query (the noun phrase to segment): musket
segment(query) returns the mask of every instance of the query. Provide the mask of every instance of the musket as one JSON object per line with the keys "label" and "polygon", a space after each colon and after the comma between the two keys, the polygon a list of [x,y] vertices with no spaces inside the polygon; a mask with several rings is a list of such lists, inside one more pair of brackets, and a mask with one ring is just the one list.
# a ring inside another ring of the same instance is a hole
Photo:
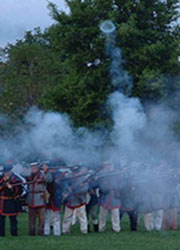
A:
{"label": "musket", "polygon": [[[13,187],[19,186],[21,185],[25,185],[23,186],[32,184],[36,183],[38,183],[42,182],[42,180],[38,180],[38,179],[36,180],[24,182],[22,182],[12,183],[12,184],[7,181],[2,184],[1,186],[0,184],[0,188],[6,187],[8,184],[12,186]],[[88,176],[86,175],[90,173],[85,173],[83,174],[74,176],[62,177],[57,180],[60,181],[64,181],[71,180],[81,177],[86,176]]]}
{"label": "musket", "polygon": [[94,178],[95,180],[103,178],[107,178],[113,176],[122,175],[122,172],[114,172],[109,174],[99,175],[98,177],[98,172],[99,172],[102,170],[95,172],[92,174],[91,174],[88,172],[81,175],[72,176],[58,179],[63,181],[66,180],[72,180],[77,178],[82,177],[89,175],[85,180],[82,180],[84,181],[80,183],[82,183],[86,181],[86,182],[92,180]]}
{"label": "musket", "polygon": [[111,172],[108,174],[104,174],[97,176],[96,177],[95,175],[96,179],[106,178],[115,176],[119,176],[122,175],[122,172],[118,171],[116,172],[112,172],[111,174]]}
{"label": "musket", "polygon": [[8,184],[13,187],[19,186],[23,185],[22,186],[33,184],[36,183],[40,182],[39,183],[43,181],[41,180],[38,180],[34,181],[22,182],[12,183],[12,184],[8,182],[4,183],[2,184],[4,185],[0,185],[0,189],[5,188],[3,187],[7,187]]}
{"label": "musket", "polygon": [[74,186],[70,186],[68,187],[69,191],[69,192],[63,195],[63,199],[65,202],[65,200],[68,196],[72,195],[76,196],[76,197],[79,201],[80,202],[81,202],[81,198],[79,197],[77,193],[75,193],[76,188],[80,187],[79,186],[84,184],[88,182],[88,181],[91,177],[92,175],[89,174],[89,176],[86,172],[86,176],[84,173],[84,175],[80,175],[82,176],[80,177],[85,176],[87,177],[85,179],[80,182],[82,183],[78,183],[78,184]]}
{"label": "musket", "polygon": [[[117,176],[117,174],[119,175],[122,173],[120,172],[114,172],[110,174],[103,175],[97,176],[97,175],[101,170],[102,172],[102,169],[98,169],[100,170],[93,173],[94,174],[86,173],[82,175],[76,176],[74,177],[81,177],[86,176],[86,178],[79,183],[74,187],[73,188],[71,187],[69,191],[70,191],[69,194],[66,195],[65,198],[68,198],[66,197],[72,194],[76,195],[78,195],[74,193],[73,189],[75,190],[79,185],[83,185],[83,184],[88,182],[94,179],[95,180],[102,178],[107,178],[113,176]],[[68,178],[64,178],[65,181]],[[89,175],[89,176],[86,175],[90,174]],[[75,178],[70,178],[73,179]]]}
{"label": "musket", "polygon": [[82,177],[84,177],[88,175],[90,176],[88,177],[92,176],[94,176],[90,174],[93,173],[89,171],[84,173],[76,175],[71,174],[64,177],[60,176],[60,178],[58,178],[57,177],[56,182],[59,181],[65,181],[72,180]]}

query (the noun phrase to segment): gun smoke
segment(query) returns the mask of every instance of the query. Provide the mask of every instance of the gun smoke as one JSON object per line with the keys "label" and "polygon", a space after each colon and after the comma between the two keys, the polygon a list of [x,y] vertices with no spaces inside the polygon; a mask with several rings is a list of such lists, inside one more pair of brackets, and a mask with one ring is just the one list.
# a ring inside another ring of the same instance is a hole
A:
{"label": "gun smoke", "polygon": [[[154,169],[158,168],[164,161],[168,167],[168,170],[174,170],[179,171],[180,163],[180,145],[172,128],[172,126],[177,119],[178,110],[171,109],[165,104],[153,105],[149,104],[145,111],[145,109],[138,98],[130,97],[133,84],[133,80],[123,68],[124,62],[121,49],[117,47],[115,42],[116,34],[116,29],[113,23],[109,21],[106,21],[99,26],[105,37],[105,54],[110,57],[112,62],[110,68],[111,83],[118,89],[108,97],[107,103],[111,108],[112,112],[113,126],[112,131],[90,131],[86,128],[80,128],[76,129],[72,127],[68,115],[52,112],[48,112],[33,108],[26,114],[23,120],[23,125],[16,127],[12,137],[7,137],[1,136],[0,140],[1,156],[1,160],[2,164],[9,159],[15,160],[17,162],[27,161],[27,162],[39,159],[44,159],[63,158],[66,162],[70,162],[74,160],[88,167],[93,168],[99,166],[104,159],[112,161],[118,167],[136,170],[136,166],[140,166],[141,175],[138,170],[135,178],[140,179],[147,170],[147,168]],[[0,118],[1,127],[5,127],[8,122],[6,118],[2,115]],[[107,144],[107,134],[110,135],[110,145]]]}

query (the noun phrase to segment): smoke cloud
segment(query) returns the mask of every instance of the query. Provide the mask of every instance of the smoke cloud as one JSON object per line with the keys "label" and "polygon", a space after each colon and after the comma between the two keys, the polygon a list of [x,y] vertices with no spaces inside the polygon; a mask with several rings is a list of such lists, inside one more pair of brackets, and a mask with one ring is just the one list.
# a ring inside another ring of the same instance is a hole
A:
{"label": "smoke cloud", "polygon": [[[110,57],[112,62],[110,68],[111,83],[117,87],[117,90],[108,97],[107,104],[111,106],[114,125],[111,132],[103,130],[103,131],[96,130],[90,131],[86,128],[80,128],[76,129],[71,126],[71,122],[68,115],[52,112],[46,112],[33,107],[25,116],[22,124],[15,127],[13,135],[6,138],[3,136],[0,137],[1,159],[2,163],[10,159],[15,159],[15,161],[33,161],[39,159],[45,159],[62,158],[68,162],[75,160],[87,166],[94,167],[102,163],[105,158],[113,161],[118,166],[131,166],[136,162],[148,164],[157,165],[163,160],[167,161],[171,167],[178,166],[180,162],[179,150],[180,146],[173,131],[172,126],[176,120],[178,110],[172,109],[168,106],[162,103],[158,105],[147,105],[146,110],[142,105],[139,99],[130,97],[131,90],[133,85],[132,79],[124,69],[124,62],[121,49],[116,46],[115,39],[116,37],[114,24],[107,20],[106,23],[102,23],[100,27],[105,36],[105,54]],[[8,120],[0,116],[0,125],[6,127]],[[108,139],[111,143],[107,144],[107,135]]]}

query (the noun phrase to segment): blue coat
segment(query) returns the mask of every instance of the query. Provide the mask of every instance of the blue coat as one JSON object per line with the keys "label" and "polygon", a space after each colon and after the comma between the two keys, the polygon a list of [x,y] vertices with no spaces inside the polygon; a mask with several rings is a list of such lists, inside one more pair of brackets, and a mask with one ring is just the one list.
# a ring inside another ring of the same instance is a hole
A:
{"label": "blue coat", "polygon": [[107,177],[99,178],[98,184],[100,193],[99,204],[105,208],[107,209],[111,209],[120,208],[121,206],[120,194],[119,187],[120,186],[118,176],[105,176]]}
{"label": "blue coat", "polygon": [[80,207],[84,205],[86,205],[87,201],[86,200],[86,195],[88,191],[88,183],[83,181],[85,180],[81,177],[76,177],[67,183],[69,187],[65,190],[69,189],[69,193],[68,193],[66,198],[65,201],[65,205],[70,208],[73,209]]}
{"label": "blue coat", "polygon": [[132,211],[136,210],[135,195],[135,189],[133,185],[132,176],[127,172],[122,174],[122,179],[120,187],[120,194],[122,205],[121,210],[124,211]]}
{"label": "blue coat", "polygon": [[68,187],[68,183],[62,179],[64,178],[63,172],[59,171],[57,171],[53,173],[48,173],[47,177],[48,181],[48,187],[47,187],[49,194],[49,201],[46,207],[47,209],[51,209],[55,211],[56,211],[60,210],[63,202],[64,196],[66,192],[66,188]]}

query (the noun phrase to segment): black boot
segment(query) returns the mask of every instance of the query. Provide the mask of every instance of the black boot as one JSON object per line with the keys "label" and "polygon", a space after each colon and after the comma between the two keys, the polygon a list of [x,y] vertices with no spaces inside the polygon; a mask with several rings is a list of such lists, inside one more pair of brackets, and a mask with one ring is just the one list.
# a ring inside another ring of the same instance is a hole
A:
{"label": "black boot", "polygon": [[94,224],[93,227],[94,225],[94,232],[98,232],[98,224]]}
{"label": "black boot", "polygon": [[88,223],[88,233],[90,233],[90,225]]}
{"label": "black boot", "polygon": [[1,237],[5,236],[5,221],[6,217],[2,215],[0,215],[0,237],[3,236]]}

